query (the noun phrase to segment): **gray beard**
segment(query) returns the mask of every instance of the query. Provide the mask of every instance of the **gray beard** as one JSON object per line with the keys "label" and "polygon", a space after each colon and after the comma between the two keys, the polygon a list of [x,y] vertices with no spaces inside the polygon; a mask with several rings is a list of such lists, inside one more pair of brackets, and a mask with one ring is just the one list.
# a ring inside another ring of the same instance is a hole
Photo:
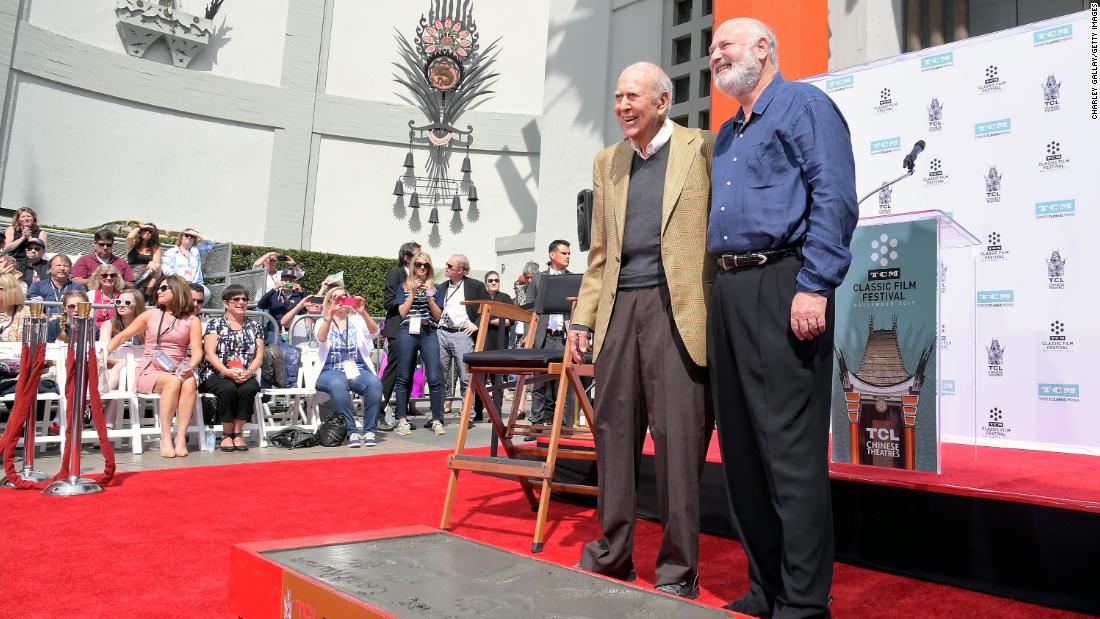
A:
{"label": "gray beard", "polygon": [[729,70],[718,75],[715,81],[719,90],[730,97],[738,98],[752,92],[759,82],[762,74],[762,67],[749,59],[740,62],[731,64]]}

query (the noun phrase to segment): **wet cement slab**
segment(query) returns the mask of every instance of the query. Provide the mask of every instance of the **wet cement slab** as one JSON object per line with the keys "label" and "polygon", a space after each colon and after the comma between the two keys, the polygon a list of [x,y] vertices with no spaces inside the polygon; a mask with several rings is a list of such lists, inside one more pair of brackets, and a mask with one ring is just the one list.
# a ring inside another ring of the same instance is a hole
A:
{"label": "wet cement slab", "polygon": [[444,533],[437,533],[265,552],[263,556],[395,616],[405,618],[432,618],[525,619],[542,618],[567,619],[623,617],[650,618],[702,618],[729,617],[727,613],[515,554]]}

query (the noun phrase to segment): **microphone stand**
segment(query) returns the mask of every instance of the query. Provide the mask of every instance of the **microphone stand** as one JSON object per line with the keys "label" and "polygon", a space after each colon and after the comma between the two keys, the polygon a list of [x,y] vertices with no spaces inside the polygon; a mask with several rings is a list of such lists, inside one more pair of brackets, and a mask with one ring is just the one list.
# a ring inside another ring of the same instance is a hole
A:
{"label": "microphone stand", "polygon": [[863,203],[864,201],[880,192],[884,189],[893,185],[913,175],[915,170],[915,162],[907,166],[907,171],[900,176],[886,183],[884,183],[858,200],[857,207]]}

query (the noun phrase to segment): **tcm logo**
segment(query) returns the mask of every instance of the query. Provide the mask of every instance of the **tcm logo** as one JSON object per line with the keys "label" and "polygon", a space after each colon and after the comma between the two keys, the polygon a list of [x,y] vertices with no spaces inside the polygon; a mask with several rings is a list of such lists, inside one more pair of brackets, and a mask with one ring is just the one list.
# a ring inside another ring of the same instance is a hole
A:
{"label": "tcm logo", "polygon": [[1011,118],[1000,119],[976,123],[974,127],[974,135],[978,138],[982,138],[1010,134],[1012,130],[1012,125]]}
{"label": "tcm logo", "polygon": [[921,72],[940,69],[953,65],[954,59],[953,52],[948,52],[940,54],[921,58]]}
{"label": "tcm logo", "polygon": [[1075,342],[1071,340],[1067,332],[1065,323],[1059,320],[1054,320],[1050,325],[1050,334],[1047,339],[1043,340],[1041,344],[1042,349],[1048,352],[1059,352],[1072,350]]}
{"label": "tcm logo", "polygon": [[884,154],[892,152],[899,151],[901,147],[901,143],[900,136],[875,140],[870,143],[870,154],[875,155]]}
{"label": "tcm logo", "polygon": [[1046,144],[1044,156],[1043,160],[1039,162],[1039,167],[1041,171],[1046,171],[1063,170],[1068,169],[1070,161],[1062,152],[1062,146],[1060,142],[1056,140],[1052,140]]}
{"label": "tcm logo", "polygon": [[999,72],[999,68],[995,65],[989,65],[985,71],[984,75],[984,79],[979,85],[978,89],[981,94],[989,94],[1001,92],[1007,86],[1007,82],[1001,79]]}
{"label": "tcm logo", "polygon": [[984,249],[979,252],[981,257],[984,262],[996,262],[1006,260],[1010,252],[1005,246],[1000,233],[993,231],[988,234],[987,239],[987,244]]}
{"label": "tcm logo", "polygon": [[880,91],[880,95],[878,103],[874,108],[875,112],[880,114],[892,112],[897,106],[897,102],[892,99],[892,92],[890,88],[882,88]]}
{"label": "tcm logo", "polygon": [[1033,32],[1033,46],[1043,46],[1068,40],[1072,38],[1072,24],[1066,24],[1064,25],[1055,27],[1039,31]]}
{"label": "tcm logo", "polygon": [[988,421],[982,428],[982,432],[986,438],[1008,438],[1011,432],[1005,421],[1005,413],[998,407],[989,408]]}
{"label": "tcm logo", "polygon": [[939,393],[942,395],[954,395],[956,392],[956,381],[953,379],[943,379],[939,381]]}
{"label": "tcm logo", "polygon": [[990,306],[994,307],[1005,306],[1012,306],[1014,303],[1014,290],[985,290],[977,292],[977,304],[981,306]]}
{"label": "tcm logo", "polygon": [[941,185],[947,182],[949,177],[944,169],[942,160],[938,158],[932,158],[929,163],[928,175],[924,177],[923,182],[925,187]]}
{"label": "tcm logo", "polygon": [[1059,401],[1078,402],[1080,398],[1080,386],[1077,384],[1060,384],[1038,383],[1037,394],[1039,399],[1045,401]]}
{"label": "tcm logo", "polygon": [[1074,217],[1076,213],[1075,199],[1069,199],[1035,203],[1035,215],[1036,219],[1051,219],[1069,217]]}
{"label": "tcm logo", "polygon": [[845,76],[832,79],[826,80],[826,92],[833,92],[850,89],[854,86],[854,76]]}

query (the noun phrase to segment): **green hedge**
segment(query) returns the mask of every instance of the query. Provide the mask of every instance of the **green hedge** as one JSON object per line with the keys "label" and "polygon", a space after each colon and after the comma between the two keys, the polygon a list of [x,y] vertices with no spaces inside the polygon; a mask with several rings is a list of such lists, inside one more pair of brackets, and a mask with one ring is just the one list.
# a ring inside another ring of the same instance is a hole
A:
{"label": "green hedge", "polygon": [[231,261],[231,271],[242,271],[252,269],[255,260],[269,251],[273,251],[290,256],[305,273],[302,282],[303,290],[307,295],[317,291],[325,277],[336,272],[343,271],[345,284],[350,294],[363,296],[367,304],[368,312],[373,316],[383,316],[383,293],[385,273],[396,264],[396,260],[376,257],[349,256],[303,250],[244,245],[234,243]]}

